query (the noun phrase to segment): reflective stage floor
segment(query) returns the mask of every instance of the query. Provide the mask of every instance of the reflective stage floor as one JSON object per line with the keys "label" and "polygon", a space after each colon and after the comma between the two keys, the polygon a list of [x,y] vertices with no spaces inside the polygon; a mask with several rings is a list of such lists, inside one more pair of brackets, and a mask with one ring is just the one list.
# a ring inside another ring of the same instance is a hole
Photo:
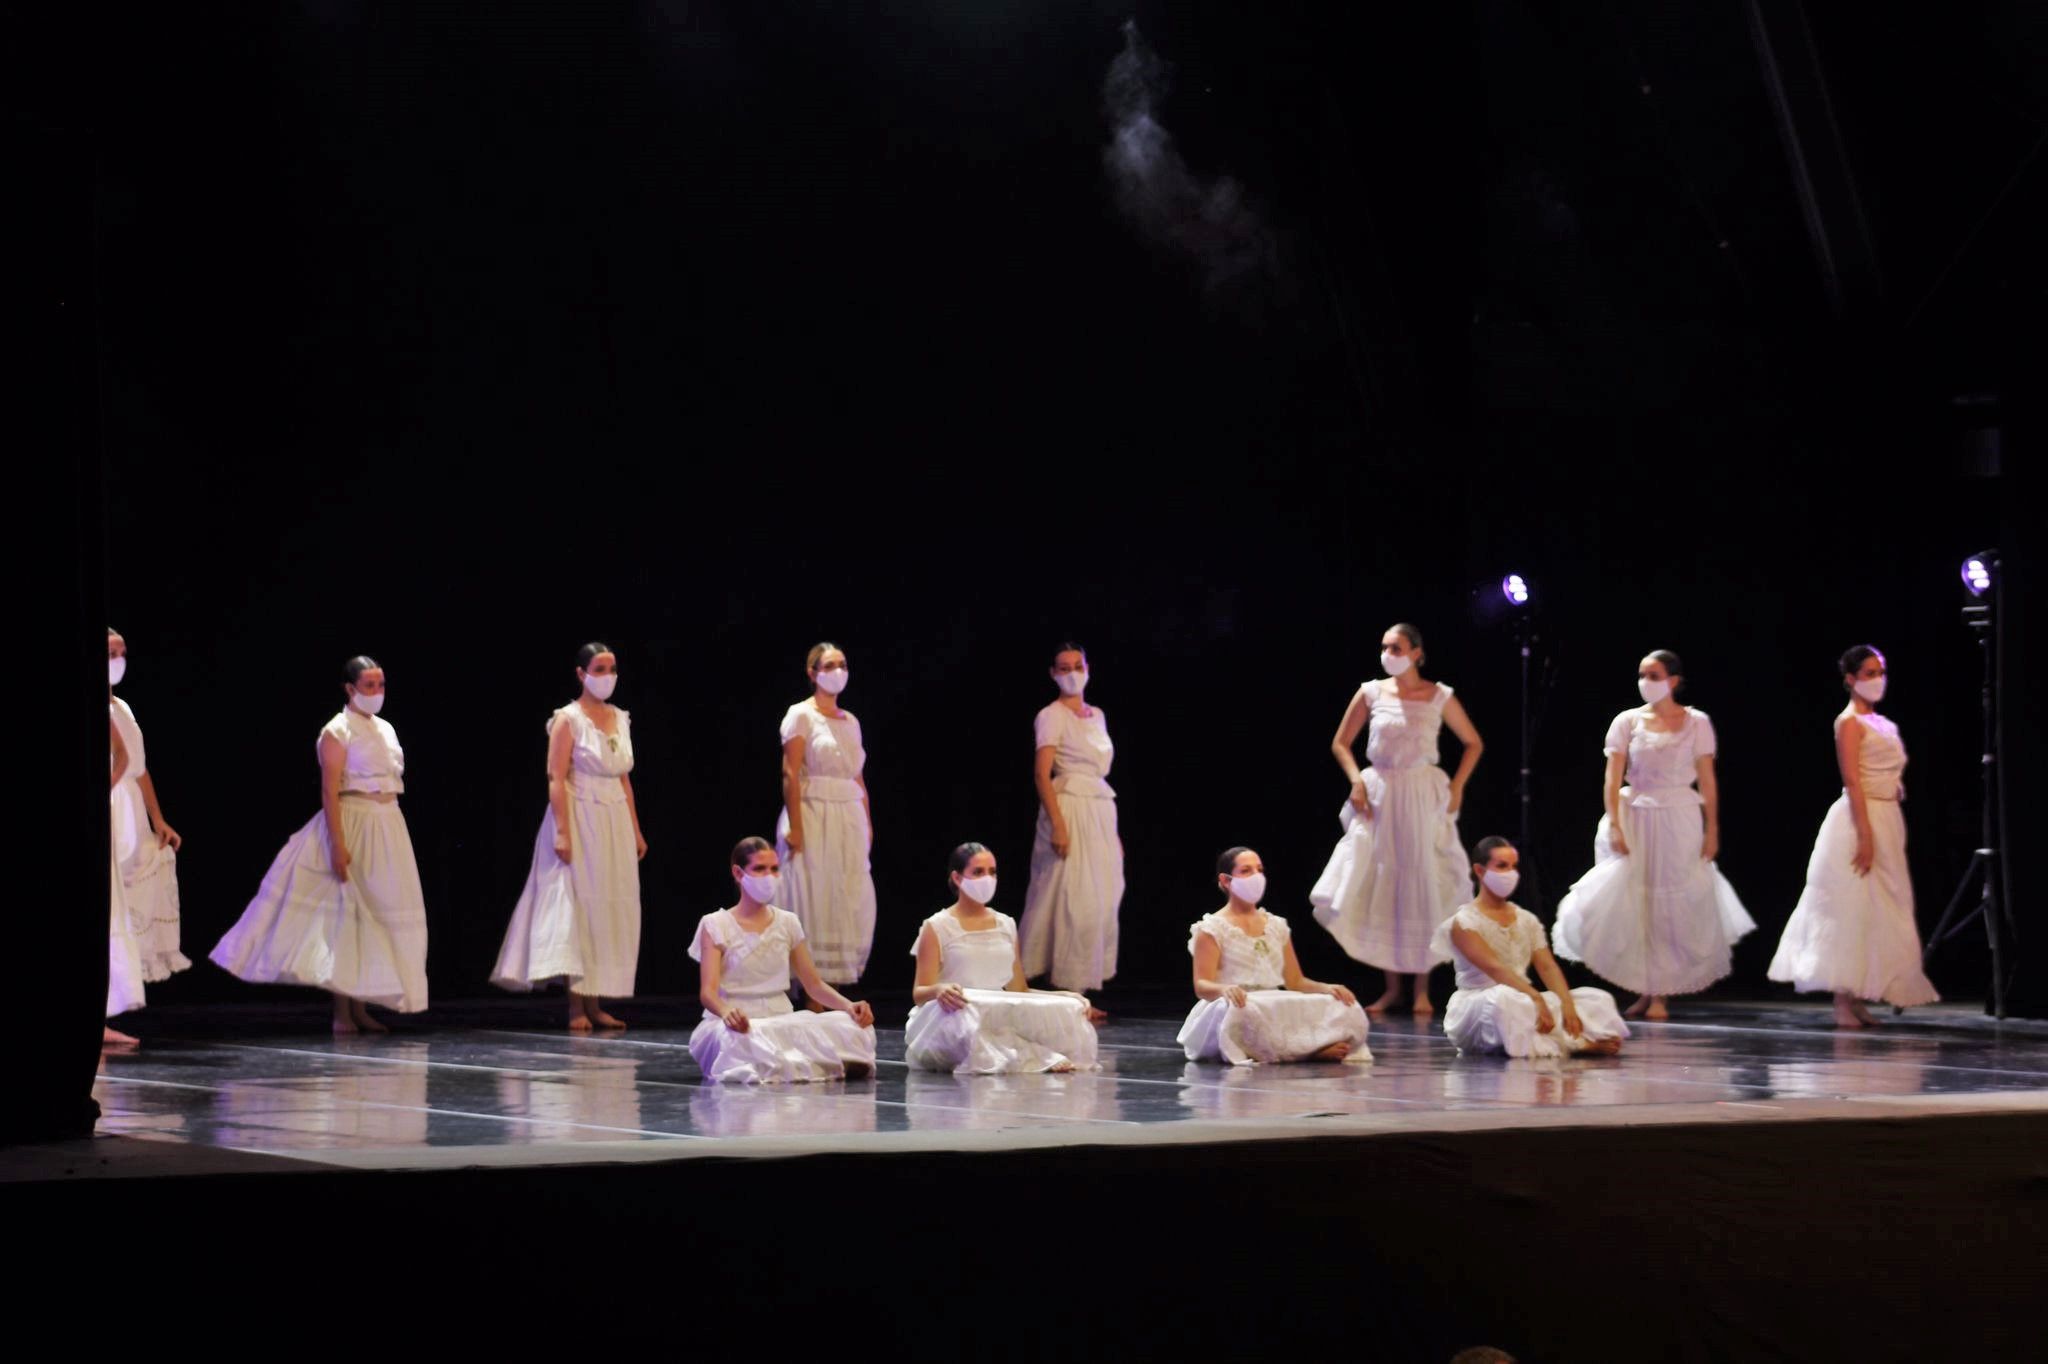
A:
{"label": "reflective stage floor", "polygon": [[[363,1169],[562,1164],[862,1150],[981,1150],[1070,1145],[1150,1145],[1289,1137],[1685,1123],[1741,1123],[2048,1110],[2048,1023],[1990,1020],[1968,1005],[1918,1010],[1872,1031],[1836,1032],[1822,1006],[1689,1003],[1674,1023],[1641,1024],[1621,1057],[1531,1063],[1458,1055],[1438,1029],[1399,1016],[1374,1022],[1371,1063],[1235,1068],[1186,1062],[1174,1041],[1178,1020],[1115,1017],[1104,1026],[1101,1070],[1067,1075],[956,1077],[907,1070],[900,1028],[880,1029],[880,1071],[872,1080],[772,1087],[706,1086],[689,1056],[686,1006],[642,1005],[654,1025],[584,1038],[548,1028],[532,1004],[447,1010],[447,1021],[378,1038],[331,1038],[275,1011],[204,1029],[212,1035],[148,1038],[138,1051],[106,1055],[95,1093],[104,1110],[100,1133],[140,1139],[100,1172],[140,1160],[162,1174],[176,1147],[213,1153],[212,1169],[236,1155]],[[39,1177],[16,1159],[0,1175]]]}

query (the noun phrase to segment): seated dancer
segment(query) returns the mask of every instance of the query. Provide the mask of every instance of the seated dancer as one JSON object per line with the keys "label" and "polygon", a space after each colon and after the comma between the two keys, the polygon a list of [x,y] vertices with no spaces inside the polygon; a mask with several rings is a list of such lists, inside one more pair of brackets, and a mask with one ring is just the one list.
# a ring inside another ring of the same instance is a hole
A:
{"label": "seated dancer", "polygon": [[1193,924],[1189,938],[1197,1000],[1178,1036],[1189,1060],[1223,1060],[1235,1065],[1311,1060],[1369,1062],[1367,1016],[1348,987],[1309,981],[1301,971],[1286,920],[1259,907],[1267,885],[1261,858],[1250,848],[1233,847],[1217,860],[1217,883],[1228,896],[1226,905]]}
{"label": "seated dancer", "polygon": [[961,1074],[1064,1071],[1095,1066],[1097,1050],[1095,1024],[1103,1015],[1077,992],[1032,990],[1027,984],[1014,919],[987,907],[996,892],[996,856],[981,844],[969,842],[954,849],[949,860],[949,880],[956,902],[925,920],[913,951],[917,963],[912,1011],[906,1027],[906,1059],[912,1068]]}
{"label": "seated dancer", "polygon": [[[1589,987],[1570,989],[1547,944],[1539,919],[1505,899],[1519,880],[1517,849],[1506,838],[1488,837],[1475,846],[1472,871],[1480,889],[1477,900],[1458,909],[1438,930],[1436,942],[1453,956],[1457,987],[1446,1012],[1445,1032],[1461,1052],[1504,1054],[1513,1057],[1556,1057],[1572,1053],[1616,1054],[1629,1031],[1607,991]],[[1527,982],[1531,963],[1547,989],[1539,992]]]}
{"label": "seated dancer", "polygon": [[[876,1046],[870,1005],[849,1000],[822,980],[806,947],[804,929],[795,915],[773,905],[780,887],[779,861],[772,844],[758,836],[741,840],[731,854],[732,874],[741,894],[737,905],[702,917],[688,954],[701,965],[700,994],[706,1014],[691,1036],[689,1048],[707,1080],[757,1083],[869,1077],[874,1071]],[[793,1012],[789,996],[792,967],[811,999],[825,1003],[827,1012]]]}

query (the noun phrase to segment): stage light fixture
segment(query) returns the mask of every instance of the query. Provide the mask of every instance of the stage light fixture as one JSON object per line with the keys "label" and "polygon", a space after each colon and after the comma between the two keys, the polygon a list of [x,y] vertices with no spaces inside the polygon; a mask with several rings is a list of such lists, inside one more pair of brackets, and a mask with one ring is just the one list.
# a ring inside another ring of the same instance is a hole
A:
{"label": "stage light fixture", "polygon": [[1500,589],[1503,596],[1511,606],[1519,608],[1527,605],[1531,599],[1531,591],[1526,579],[1518,573],[1509,573],[1501,580]]}
{"label": "stage light fixture", "polygon": [[1995,556],[1988,551],[1967,557],[1961,567],[1962,581],[1972,597],[1982,598],[1994,585]]}

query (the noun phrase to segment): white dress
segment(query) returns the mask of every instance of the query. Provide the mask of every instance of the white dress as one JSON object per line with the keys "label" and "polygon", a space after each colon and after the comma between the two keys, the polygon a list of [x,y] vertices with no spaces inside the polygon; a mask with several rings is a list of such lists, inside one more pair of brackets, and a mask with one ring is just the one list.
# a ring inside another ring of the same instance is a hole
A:
{"label": "white dress", "polygon": [[109,968],[105,1015],[109,1018],[142,1007],[144,1003],[144,971],[125,898],[117,842],[110,845],[110,893]]}
{"label": "white dress", "polygon": [[1716,864],[1701,859],[1705,831],[1704,800],[1695,787],[1698,760],[1716,754],[1713,724],[1704,712],[1687,707],[1685,725],[1673,732],[1649,730],[1647,706],[1620,713],[1609,728],[1604,753],[1627,755],[1627,781],[1618,798],[1628,855],[1613,850],[1611,822],[1604,814],[1595,832],[1595,866],[1577,881],[1560,904],[1551,940],[1558,957],[1583,962],[1601,977],[1641,994],[1664,996],[1699,992],[1730,973],[1732,945],[1756,926]]}
{"label": "white dress", "polygon": [[1052,820],[1041,807],[1032,850],[1029,883],[1022,919],[1023,964],[1028,978],[1050,975],[1052,985],[1065,990],[1097,990],[1117,972],[1118,911],[1126,887],[1114,792],[1106,780],[1115,754],[1102,709],[1090,706],[1085,717],[1054,701],[1039,712],[1034,723],[1035,749],[1054,748],[1052,783],[1071,841],[1064,859],[1051,846]]}
{"label": "white dress", "polygon": [[1863,724],[1866,731],[1857,764],[1873,835],[1873,862],[1868,876],[1858,876],[1850,866],[1858,842],[1847,795],[1840,796],[1827,813],[1810,858],[1804,891],[1787,925],[1768,973],[1771,979],[1792,983],[1801,991],[1845,991],[1859,998],[1908,1007],[1937,1002],[1939,995],[1923,972],[1912,885],[1906,859],[1902,776],[1907,759],[1897,726],[1875,712],[1836,720]]}
{"label": "white dress", "polygon": [[565,864],[555,851],[557,825],[552,803],[543,816],[525,886],[515,908],[491,980],[501,988],[523,992],[558,978],[579,993],[610,998],[628,998],[634,991],[641,923],[639,865],[633,822],[623,779],[634,767],[629,713],[616,708],[617,733],[607,735],[574,701],[551,715],[547,728],[551,741],[557,726],[570,725],[573,736],[567,794],[572,857]]}
{"label": "white dress", "polygon": [[1347,801],[1339,812],[1344,832],[1310,894],[1315,916],[1351,958],[1396,974],[1424,973],[1446,960],[1432,945],[1438,927],[1470,893],[1469,865],[1449,803],[1449,779],[1438,764],[1442,713],[1455,693],[1441,682],[1429,699],[1403,701],[1391,679],[1365,682],[1360,691],[1369,704],[1368,763],[1362,774],[1373,812],[1369,819]]}
{"label": "white dress", "polygon": [[181,950],[179,894],[173,848],[160,844],[150,826],[139,782],[147,772],[144,738],[129,706],[119,697],[111,701],[110,714],[127,750],[129,765],[111,797],[115,857],[119,863],[128,923],[145,981],[159,982],[192,965]]}
{"label": "white dress", "polygon": [[1546,946],[1542,923],[1529,911],[1516,907],[1513,926],[1498,924],[1473,903],[1463,906],[1439,929],[1438,944],[1454,961],[1457,988],[1445,1012],[1445,1033],[1461,1052],[1504,1054],[1513,1057],[1557,1057],[1584,1049],[1590,1042],[1627,1038],[1631,1033],[1608,992],[1592,987],[1573,988],[1571,995],[1584,1028],[1581,1038],[1572,1038],[1564,1030],[1560,1001],[1554,991],[1541,992],[1554,1020],[1550,1033],[1538,1032],[1535,1002],[1524,993],[1494,980],[1460,954],[1450,936],[1453,925],[1462,925],[1482,935],[1499,963],[1526,980],[1534,953]]}
{"label": "white dress", "polygon": [[1012,917],[996,911],[994,929],[968,931],[948,908],[923,921],[936,934],[941,954],[941,980],[961,986],[968,1000],[966,1007],[948,1012],[936,999],[914,1007],[906,1026],[906,1059],[912,1068],[964,1075],[1046,1071],[1066,1064],[1076,1069],[1092,1068],[1097,1063],[1097,1036],[1083,1000],[1070,994],[1008,991],[1018,953],[1018,928]]}
{"label": "white dress", "polygon": [[1287,990],[1284,985],[1284,958],[1291,931],[1285,919],[1262,910],[1265,925],[1260,936],[1250,936],[1221,911],[1213,912],[1190,927],[1189,952],[1195,953],[1197,936],[1206,935],[1216,942],[1221,952],[1219,983],[1244,987],[1249,992],[1247,1004],[1239,1008],[1224,998],[1196,1002],[1177,1038],[1189,1060],[1222,1060],[1234,1065],[1298,1061],[1340,1041],[1352,1044],[1346,1062],[1370,1062],[1367,1015],[1358,1003],[1344,1004],[1329,995]]}
{"label": "white dress", "polygon": [[427,926],[422,888],[407,825],[397,801],[350,798],[349,792],[399,794],[404,790],[404,756],[394,728],[381,718],[365,716],[351,706],[330,720],[320,733],[347,745],[339,808],[342,834],[351,859],[346,883],[333,871],[326,817],[318,813],[283,846],[242,916],[214,948],[210,959],[244,981],[313,986],[408,1013],[427,1009]]}
{"label": "white dress", "polygon": [[789,811],[784,808],[776,826],[777,853],[783,870],[784,900],[805,926],[815,966],[823,980],[838,986],[860,980],[872,947],[877,911],[876,893],[869,868],[870,833],[861,781],[865,758],[860,723],[850,712],[826,717],[810,699],[790,706],[779,729],[783,744],[798,736],[805,740],[802,798],[803,850],[794,853],[788,848]]}
{"label": "white dress", "polygon": [[758,933],[747,932],[728,909],[703,916],[688,951],[699,963],[714,946],[722,950],[720,998],[746,1012],[750,1027],[743,1033],[730,1028],[709,1009],[690,1037],[689,1049],[707,1080],[755,1083],[843,1079],[848,1063],[862,1063],[872,1071],[876,1056],[875,1032],[842,1012],[793,1012],[790,997],[790,957],[796,945],[805,941],[804,928],[793,913],[771,906],[769,923]]}

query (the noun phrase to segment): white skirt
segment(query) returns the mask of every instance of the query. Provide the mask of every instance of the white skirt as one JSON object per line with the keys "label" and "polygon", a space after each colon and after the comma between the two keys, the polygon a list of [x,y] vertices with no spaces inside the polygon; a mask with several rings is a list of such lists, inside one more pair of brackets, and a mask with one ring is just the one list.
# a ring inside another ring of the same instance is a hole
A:
{"label": "white skirt", "polygon": [[1703,990],[1730,973],[1732,945],[1756,926],[1716,864],[1702,860],[1705,812],[1699,804],[1640,808],[1626,803],[1621,806],[1629,854],[1620,857],[1611,846],[1610,821],[1603,816],[1595,836],[1595,866],[1576,882],[1559,906],[1552,937],[1556,956],[1582,962],[1602,977],[1633,992],[1659,996],[1688,994]]}
{"label": "white skirt", "polygon": [[131,919],[124,898],[124,889],[118,862],[110,857],[110,910],[108,987],[105,1014],[108,1018],[142,1007],[145,1003],[143,963],[131,927]]}
{"label": "white skirt", "polygon": [[1122,845],[1118,834],[1117,806],[1113,797],[1061,792],[1056,795],[1071,839],[1067,857],[1058,857],[1051,844],[1051,821],[1041,807],[1031,856],[1029,885],[1020,927],[1023,965],[1028,978],[1050,975],[1052,985],[1061,990],[1097,990],[1116,974],[1118,939],[1118,912],[1125,888]]}
{"label": "white skirt", "polygon": [[967,1007],[950,1012],[935,1000],[915,1007],[906,1025],[906,1060],[913,1069],[968,1075],[1048,1071],[1061,1066],[1087,1070],[1097,1064],[1097,1033],[1087,1016],[1087,1004],[1074,996],[1042,992],[966,989]]}
{"label": "white skirt", "polygon": [[1582,1037],[1572,1039],[1564,1029],[1560,1000],[1553,991],[1542,992],[1554,1020],[1550,1033],[1538,1032],[1535,1002],[1524,993],[1506,984],[1482,989],[1459,989],[1453,994],[1446,1011],[1444,1027],[1446,1035],[1462,1053],[1503,1054],[1516,1058],[1559,1057],[1580,1051],[1595,1041],[1627,1038],[1631,1033],[1608,992],[1592,987],[1579,987],[1570,992],[1583,1026]]}
{"label": "white skirt", "polygon": [[843,1079],[850,1063],[864,1063],[872,1073],[876,1058],[875,1032],[842,1012],[766,1012],[779,1003],[788,1010],[788,1000],[778,995],[772,999],[735,1001],[748,1014],[749,1030],[739,1033],[708,1013],[691,1034],[689,1049],[707,1081],[753,1084]]}
{"label": "white skirt", "polygon": [[1472,898],[1470,864],[1458,836],[1456,816],[1449,812],[1449,778],[1434,765],[1388,772],[1369,766],[1362,772],[1374,813],[1369,820],[1347,802],[1339,812],[1345,830],[1310,894],[1315,918],[1353,959],[1396,974],[1425,973],[1448,959],[1429,949],[1438,926]]}
{"label": "white skirt", "polygon": [[112,797],[113,835],[116,858],[119,863],[128,920],[145,981],[160,982],[192,965],[181,949],[181,921],[175,850],[159,843],[148,823],[146,807],[137,782],[124,780],[114,789]]}
{"label": "white skirt", "polygon": [[796,853],[787,848],[788,809],[781,812],[776,828],[776,849],[784,873],[781,906],[796,914],[804,929],[807,945],[823,981],[840,986],[859,982],[872,949],[877,914],[877,899],[869,862],[870,835],[865,808],[859,800],[823,800],[807,798],[803,802],[804,848]]}
{"label": "white skirt", "polygon": [[339,803],[343,836],[351,856],[350,879],[343,883],[332,870],[326,817],[316,814],[281,850],[239,921],[215,946],[210,959],[246,982],[309,985],[410,1014],[428,1007],[426,918],[422,888],[407,825],[397,803],[345,797]]}
{"label": "white skirt", "polygon": [[1340,1041],[1352,1044],[1346,1063],[1368,1063],[1373,1059],[1367,1046],[1368,1018],[1360,1005],[1345,1005],[1329,995],[1279,989],[1259,989],[1248,992],[1247,1003],[1239,1008],[1223,998],[1196,1002],[1177,1038],[1189,1060],[1222,1060],[1234,1065],[1301,1061]]}
{"label": "white skirt", "polygon": [[535,843],[529,874],[513,914],[490,980],[501,988],[522,992],[559,979],[581,994],[624,999],[634,992],[641,923],[638,857],[630,809],[623,801],[609,803],[571,797],[568,802],[571,824],[572,861],[564,863],[555,850],[557,825],[552,804],[545,813]]}
{"label": "white skirt", "polygon": [[1801,991],[1845,991],[1859,998],[1908,1007],[1936,1002],[1940,997],[1922,970],[1922,950],[1915,919],[1914,898],[1905,855],[1906,829],[1898,802],[1868,800],[1874,847],[1871,873],[1860,877],[1850,868],[1857,840],[1849,802],[1844,795],[1828,810],[1810,859],[1805,889],[1787,925],[1768,973],[1771,979],[1794,984]]}

